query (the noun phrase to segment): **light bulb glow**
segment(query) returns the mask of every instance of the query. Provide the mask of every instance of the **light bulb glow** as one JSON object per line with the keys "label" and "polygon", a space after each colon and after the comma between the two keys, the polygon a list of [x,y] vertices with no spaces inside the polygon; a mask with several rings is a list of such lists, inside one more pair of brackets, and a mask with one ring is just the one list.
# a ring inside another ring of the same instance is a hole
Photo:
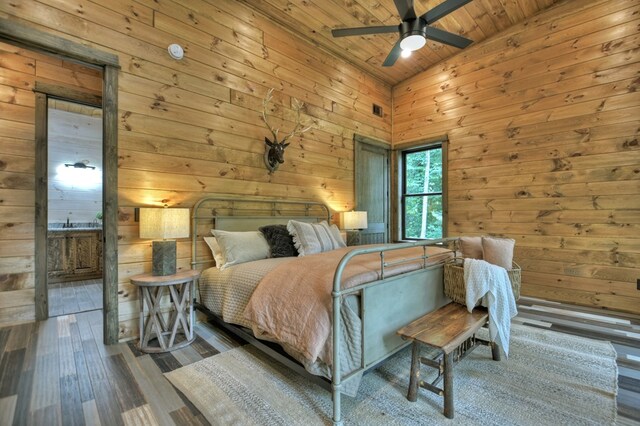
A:
{"label": "light bulb glow", "polygon": [[100,187],[102,184],[102,174],[100,170],[87,168],[86,169],[70,167],[66,167],[63,163],[56,168],[56,174],[54,178],[54,184],[60,185],[68,189],[92,189]]}
{"label": "light bulb glow", "polygon": [[401,53],[401,57],[406,58],[410,57],[412,52],[409,50],[402,50]]}
{"label": "light bulb glow", "polygon": [[400,47],[404,50],[414,51],[419,49],[423,47],[426,43],[425,37],[421,35],[413,34],[415,35],[410,35],[401,40]]}

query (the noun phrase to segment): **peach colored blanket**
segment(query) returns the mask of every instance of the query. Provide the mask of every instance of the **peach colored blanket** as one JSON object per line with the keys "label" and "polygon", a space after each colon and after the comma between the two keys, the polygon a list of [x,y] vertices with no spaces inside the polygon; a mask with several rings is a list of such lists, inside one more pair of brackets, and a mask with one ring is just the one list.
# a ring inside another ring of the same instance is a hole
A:
{"label": "peach colored blanket", "polygon": [[[253,293],[243,315],[251,322],[254,334],[258,337],[280,342],[284,346],[293,348],[308,361],[313,363],[319,359],[331,366],[332,347],[331,340],[332,291],[334,274],[341,259],[350,251],[359,247],[343,248],[327,252],[296,258],[295,261],[283,263],[267,274],[258,285]],[[343,274],[343,289],[380,279],[380,253],[373,253],[354,257],[347,265]],[[385,252],[385,261],[390,263],[403,258],[414,258],[422,255],[424,250],[420,247]],[[385,278],[421,268],[423,261],[419,259],[385,268]],[[440,263],[451,256],[451,251],[435,247],[427,247],[428,264]]]}

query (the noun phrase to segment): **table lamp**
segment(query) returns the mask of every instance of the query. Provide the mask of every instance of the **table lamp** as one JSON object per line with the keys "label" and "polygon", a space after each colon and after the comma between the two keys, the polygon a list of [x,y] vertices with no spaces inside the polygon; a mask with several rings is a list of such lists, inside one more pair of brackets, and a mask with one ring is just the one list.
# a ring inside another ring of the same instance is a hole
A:
{"label": "table lamp", "polygon": [[360,231],[368,227],[367,211],[350,211],[342,213],[342,228],[347,231],[347,246],[360,245]]}
{"label": "table lamp", "polygon": [[183,238],[189,236],[190,224],[189,208],[168,208],[140,208],[140,238],[149,239],[162,239],[162,241],[154,240],[152,247],[152,274],[158,276],[172,275],[176,273],[176,242],[173,238]]}

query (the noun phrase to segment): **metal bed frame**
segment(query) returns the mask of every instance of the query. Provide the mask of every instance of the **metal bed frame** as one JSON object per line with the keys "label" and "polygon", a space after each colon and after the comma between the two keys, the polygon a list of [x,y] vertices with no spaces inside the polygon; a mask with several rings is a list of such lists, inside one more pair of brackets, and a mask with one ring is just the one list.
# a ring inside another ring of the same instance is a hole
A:
{"label": "metal bed frame", "polygon": [[[333,280],[332,305],[333,360],[331,381],[309,373],[300,365],[270,343],[258,340],[248,331],[240,327],[225,323],[201,304],[196,303],[196,308],[206,313],[216,324],[246,340],[270,356],[332,392],[333,402],[333,424],[342,425],[341,394],[346,384],[360,374],[378,366],[382,362],[407,346],[409,342],[403,340],[395,333],[398,329],[425,314],[439,308],[449,302],[443,292],[443,264],[427,265],[426,246],[450,244],[457,238],[446,238],[355,249],[344,256],[337,267]],[[256,224],[285,223],[290,219],[304,217],[308,219],[318,218],[330,220],[331,210],[322,203],[303,201],[286,201],[248,198],[242,199],[218,197],[213,196],[200,199],[193,208],[192,249],[192,268],[213,260],[197,260],[198,225],[203,220],[214,220],[218,223],[231,223],[233,230],[257,230]],[[340,312],[342,299],[349,295],[358,295],[360,299],[360,316],[362,323],[362,354],[359,368],[343,377],[340,370],[341,332]],[[355,257],[373,253],[380,253],[380,280],[345,289],[341,286],[343,273],[349,261]],[[241,202],[270,204],[270,215],[246,216],[237,216],[233,213]],[[422,256],[394,262],[385,262],[385,252],[403,249],[411,247],[423,247]],[[418,270],[385,278],[385,268],[406,261],[413,261],[422,259],[423,267]],[[231,203],[225,209],[232,210],[229,216],[218,216],[215,209],[208,215],[203,216],[198,212],[209,202]],[[301,206],[303,214],[299,216],[280,215],[280,204],[289,206],[296,205]],[[312,208],[326,211],[326,216],[314,216],[310,214]],[[229,217],[240,219],[240,226]]]}

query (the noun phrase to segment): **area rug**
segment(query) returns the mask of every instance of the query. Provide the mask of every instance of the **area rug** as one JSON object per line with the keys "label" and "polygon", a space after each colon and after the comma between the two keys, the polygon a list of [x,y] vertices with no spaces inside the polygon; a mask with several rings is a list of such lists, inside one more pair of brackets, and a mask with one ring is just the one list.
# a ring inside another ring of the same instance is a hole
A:
{"label": "area rug", "polygon": [[[481,425],[574,425],[583,424],[606,425],[616,423],[617,369],[614,350],[610,343],[591,340],[527,326],[514,324],[512,328],[510,357],[499,362],[492,361],[489,347],[480,347],[454,366],[455,419],[449,420],[442,415],[443,399],[432,393],[420,388],[418,402],[412,403],[406,399],[410,365],[410,348],[405,349],[364,377],[356,398],[342,397],[343,418],[346,425],[437,425],[442,424]],[[214,425],[316,425],[330,424],[332,406],[330,393],[287,369],[250,346],[242,346],[178,369],[165,375],[203,414]]]}

